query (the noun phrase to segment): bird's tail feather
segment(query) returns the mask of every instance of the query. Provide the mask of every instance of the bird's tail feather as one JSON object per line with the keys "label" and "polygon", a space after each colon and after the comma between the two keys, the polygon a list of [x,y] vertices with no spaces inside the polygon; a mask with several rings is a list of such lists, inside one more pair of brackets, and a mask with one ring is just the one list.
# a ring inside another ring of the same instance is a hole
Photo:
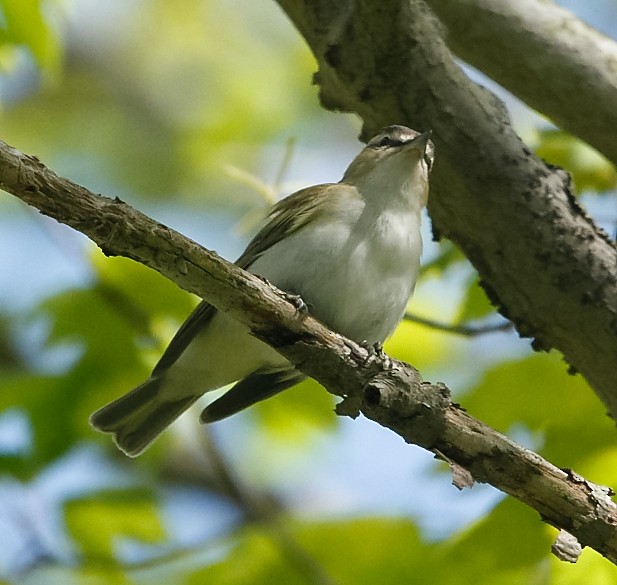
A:
{"label": "bird's tail feather", "polygon": [[206,407],[201,413],[200,422],[205,423],[210,423],[226,418],[259,402],[275,395],[290,387],[295,385],[306,378],[304,374],[293,368],[269,372],[265,371],[257,371],[240,381],[222,396]]}
{"label": "bird's tail feather", "polygon": [[96,429],[113,435],[114,442],[128,456],[135,457],[143,452],[154,440],[158,435],[187,409],[200,395],[190,396],[174,401],[162,400],[160,391],[164,383],[164,377],[153,377],[128,393],[105,406],[93,413],[90,418],[90,424]]}

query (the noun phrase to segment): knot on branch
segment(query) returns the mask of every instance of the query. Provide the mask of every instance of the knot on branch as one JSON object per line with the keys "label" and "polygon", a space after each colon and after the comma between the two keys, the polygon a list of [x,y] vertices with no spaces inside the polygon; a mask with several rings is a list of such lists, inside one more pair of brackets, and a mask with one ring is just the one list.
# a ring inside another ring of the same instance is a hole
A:
{"label": "knot on branch", "polygon": [[442,434],[445,426],[445,414],[451,403],[449,390],[445,385],[428,383],[423,381],[418,371],[411,367],[400,363],[394,363],[388,372],[379,372],[363,388],[360,409],[365,415],[383,425],[396,430],[406,441],[431,448]]}

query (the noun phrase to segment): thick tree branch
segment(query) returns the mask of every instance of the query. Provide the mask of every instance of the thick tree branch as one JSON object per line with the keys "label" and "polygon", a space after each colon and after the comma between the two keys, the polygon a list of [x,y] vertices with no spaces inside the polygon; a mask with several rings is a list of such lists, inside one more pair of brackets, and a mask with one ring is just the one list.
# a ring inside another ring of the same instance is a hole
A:
{"label": "thick tree branch", "polygon": [[421,0],[403,0],[335,2],[328,0],[277,0],[312,48],[319,65],[318,79],[322,103],[329,108],[357,112],[364,121],[366,136],[388,123],[402,123],[421,130],[432,128],[438,154],[432,177],[429,210],[437,232],[455,241],[479,271],[485,289],[503,314],[513,321],[521,335],[535,338],[536,349],[558,348],[574,368],[583,374],[613,415],[617,418],[617,385],[614,378],[617,359],[617,249],[604,233],[596,227],[572,195],[567,174],[536,159],[514,132],[502,103],[466,77],[443,42],[438,21]]}
{"label": "thick tree branch", "polygon": [[432,9],[448,28],[447,43],[457,55],[489,76],[516,95],[531,107],[547,115],[558,125],[583,139],[617,164],[617,134],[613,131],[617,126],[617,76],[615,70],[617,59],[617,43],[585,24],[569,11],[548,1],[523,0],[426,0]]}
{"label": "thick tree branch", "polygon": [[199,295],[236,318],[334,394],[344,398],[338,406],[338,413],[354,416],[360,413],[399,434],[405,441],[419,445],[437,454],[455,467],[466,468],[476,481],[489,483],[536,509],[545,521],[574,535],[583,545],[592,547],[617,564],[617,508],[610,498],[608,489],[592,484],[568,470],[561,470],[468,414],[459,405],[451,403],[446,386],[424,382],[417,371],[380,353],[371,352],[327,329],[311,317],[302,315],[275,289],[256,277],[223,260],[182,235],[156,222],[120,201],[98,196],[68,180],[58,177],[34,157],[24,155],[0,141],[0,188],[12,193],[41,212],[86,234],[107,254],[126,256],[153,268],[185,289]]}

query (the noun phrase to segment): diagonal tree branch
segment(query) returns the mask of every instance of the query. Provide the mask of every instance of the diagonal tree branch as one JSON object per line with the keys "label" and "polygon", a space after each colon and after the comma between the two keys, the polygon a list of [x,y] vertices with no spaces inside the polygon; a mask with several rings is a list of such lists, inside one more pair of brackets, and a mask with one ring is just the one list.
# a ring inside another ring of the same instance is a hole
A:
{"label": "diagonal tree branch", "polygon": [[575,536],[583,546],[590,546],[617,564],[617,507],[609,497],[610,490],[589,482],[569,470],[561,470],[468,414],[459,405],[451,403],[448,390],[444,385],[423,382],[417,370],[377,352],[371,352],[329,330],[311,317],[299,314],[280,292],[258,278],[225,261],[182,235],[156,222],[122,202],[97,195],[66,179],[58,177],[34,157],[25,155],[0,141],[0,188],[15,195],[41,212],[86,234],[107,254],[126,256],[153,268],[186,290],[197,294],[239,320],[303,371],[320,382],[332,393],[345,399],[336,407],[339,414],[355,417],[360,413],[397,433],[407,442],[424,447],[448,462],[458,472],[463,467],[476,481],[489,483],[534,508],[545,521]]}
{"label": "diagonal tree branch", "polygon": [[568,174],[548,165],[534,156],[513,130],[503,104],[489,92],[467,79],[442,40],[440,24],[422,0],[359,0],[344,2],[325,0],[277,0],[308,43],[317,60],[321,102],[326,108],[357,112],[363,120],[365,136],[386,124],[401,123],[420,129],[431,128],[439,155],[432,175],[429,208],[436,232],[453,240],[476,267],[489,297],[524,337],[533,337],[535,349],[558,348],[573,368],[582,374],[598,394],[613,417],[617,418],[617,386],[614,379],[617,360],[617,248],[590,219],[572,195]]}

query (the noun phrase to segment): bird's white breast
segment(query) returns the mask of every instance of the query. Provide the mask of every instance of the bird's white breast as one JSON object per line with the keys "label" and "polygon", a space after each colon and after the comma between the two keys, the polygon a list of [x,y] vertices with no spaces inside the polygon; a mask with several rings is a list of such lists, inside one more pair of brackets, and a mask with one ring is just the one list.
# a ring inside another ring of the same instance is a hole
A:
{"label": "bird's white breast", "polygon": [[252,264],[251,271],[263,276],[282,289],[301,295],[312,313],[330,327],[355,341],[382,342],[390,335],[402,317],[417,278],[421,251],[419,211],[404,208],[373,210],[360,198],[344,198],[343,203],[273,246]]}

